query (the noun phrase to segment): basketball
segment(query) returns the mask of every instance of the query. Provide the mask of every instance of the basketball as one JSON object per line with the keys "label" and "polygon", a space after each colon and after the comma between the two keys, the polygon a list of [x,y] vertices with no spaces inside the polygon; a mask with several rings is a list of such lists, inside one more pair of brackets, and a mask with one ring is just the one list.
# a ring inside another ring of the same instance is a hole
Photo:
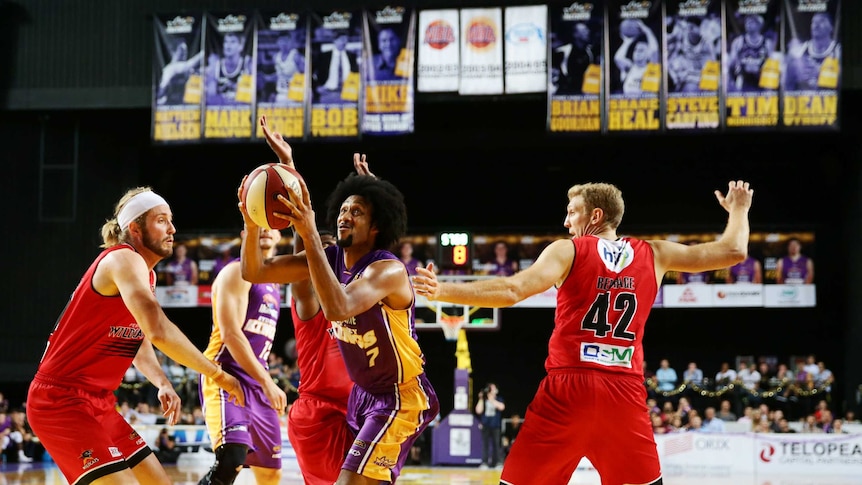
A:
{"label": "basketball", "polygon": [[626,19],[621,22],[620,27],[620,32],[622,36],[629,38],[634,38],[638,36],[641,32],[638,22],[635,20],[630,19]]}
{"label": "basketball", "polygon": [[284,164],[278,163],[270,163],[258,167],[251,172],[246,179],[241,192],[241,198],[244,206],[250,218],[258,225],[266,229],[285,229],[291,226],[290,221],[274,216],[272,212],[289,213],[288,209],[276,197],[280,194],[289,200],[301,194],[300,181],[302,177],[297,171]]}

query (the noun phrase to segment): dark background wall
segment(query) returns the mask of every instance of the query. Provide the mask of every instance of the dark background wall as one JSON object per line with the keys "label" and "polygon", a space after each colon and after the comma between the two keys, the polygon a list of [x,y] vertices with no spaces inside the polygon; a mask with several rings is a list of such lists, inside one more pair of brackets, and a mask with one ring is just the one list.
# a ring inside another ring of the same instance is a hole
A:
{"label": "dark background wall", "polygon": [[[752,181],[756,194],[751,219],[754,230],[814,230],[817,236],[816,271],[818,307],[811,309],[654,310],[645,338],[646,358],[653,368],[666,356],[680,373],[689,360],[696,360],[708,375],[736,355],[794,355],[814,353],[837,373],[837,409],[855,404],[855,390],[862,381],[862,368],[853,356],[862,345],[862,312],[858,306],[861,260],[854,242],[860,239],[860,119],[860,36],[844,35],[844,83],[841,132],[568,137],[554,137],[545,132],[545,95],[458,98],[450,95],[418,95],[415,135],[340,143],[294,143],[298,167],[310,184],[313,201],[321,207],[330,188],[351,170],[352,152],[367,152],[373,171],[397,184],[406,193],[412,232],[423,233],[449,228],[507,232],[518,229],[565,234],[562,225],[567,187],[586,180],[617,183],[628,200],[622,230],[722,230],[726,217],[711,193],[737,177]],[[119,196],[130,186],[150,184],[170,201],[180,233],[239,230],[234,194],[243,174],[272,157],[264,143],[153,146],[149,141],[152,13],[175,11],[172,2],[87,0],[65,2],[0,0],[0,52],[8,62],[0,72],[0,195],[6,228],[0,246],[4,255],[4,291],[0,293],[0,390],[21,401],[51,328],[83,271],[98,252],[99,230]],[[553,310],[504,309],[502,331],[469,335],[476,386],[494,379],[515,411],[523,411],[539,380],[552,326]],[[455,347],[444,341],[441,332],[423,332],[420,336],[429,361],[428,372],[449,409]],[[203,349],[210,325],[208,309],[170,309],[167,314]],[[843,32],[859,32],[860,5],[844,1]],[[503,5],[511,2],[423,2],[421,7]],[[185,9],[225,8],[228,2],[194,1],[183,3]],[[278,341],[285,341],[292,333],[287,314]],[[317,2],[316,9],[343,7],[343,3]],[[266,8],[278,3],[260,0],[248,6]]]}

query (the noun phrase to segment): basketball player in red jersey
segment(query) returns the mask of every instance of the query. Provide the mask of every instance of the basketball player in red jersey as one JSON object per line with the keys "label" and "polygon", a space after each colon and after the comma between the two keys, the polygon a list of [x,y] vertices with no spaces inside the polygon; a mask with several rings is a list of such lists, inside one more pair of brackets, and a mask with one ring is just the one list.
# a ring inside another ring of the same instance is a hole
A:
{"label": "basketball player in red jersey", "polygon": [[[306,485],[332,485],[337,480],[346,454],[354,439],[354,435],[347,425],[347,403],[353,384],[348,375],[336,340],[329,335],[330,322],[326,319],[314,293],[310,278],[291,284],[292,301],[291,314],[294,325],[297,348],[297,363],[300,373],[299,397],[289,409],[287,428],[289,440],[294,449]],[[271,132],[268,128],[265,117],[261,117],[260,122],[268,144],[277,155],[281,162],[295,168],[290,145],[276,132]],[[335,235],[320,233],[324,248],[335,245]],[[299,236],[294,237],[294,254],[304,251],[304,244]],[[357,155],[355,162],[358,172],[370,174],[363,157],[361,166]]]}
{"label": "basketball player in red jersey", "polygon": [[227,391],[241,405],[245,397],[238,381],[204,356],[164,314],[154,294],[156,277],[153,269],[158,262],[172,254],[175,229],[169,205],[147,186],[128,191],[116,205],[115,216],[102,226],[104,248],[82,278],[55,326],[28,393],[27,414],[31,426],[70,484],[171,484],[170,479],[145,441],[117,412],[114,393],[132,362],[159,390],[158,395],[169,424],[176,424],[181,402],[160,367],[152,345],[180,364],[198,371]]}
{"label": "basketball player in red jersey", "polygon": [[[581,458],[586,456],[599,472],[603,485],[661,485],[662,481],[659,459],[646,405],[647,394],[643,385],[643,338],[645,324],[664,274],[668,271],[698,272],[729,267],[746,258],[749,234],[748,214],[753,194],[747,182],[731,180],[726,196],[716,191],[717,202],[730,213],[726,229],[718,241],[690,246],[662,240],[647,241],[618,237],[616,231],[624,213],[624,204],[620,190],[609,184],[580,184],[569,188],[567,211],[564,224],[573,238],[558,240],[547,247],[531,267],[515,275],[467,283],[439,283],[431,270],[421,267],[413,282],[417,293],[430,299],[486,307],[507,307],[554,286],[558,289],[555,327],[549,342],[549,354],[545,363],[547,373],[528,409],[524,422],[504,466],[500,482],[509,485],[567,485]],[[613,426],[594,418],[600,415],[614,416]]]}

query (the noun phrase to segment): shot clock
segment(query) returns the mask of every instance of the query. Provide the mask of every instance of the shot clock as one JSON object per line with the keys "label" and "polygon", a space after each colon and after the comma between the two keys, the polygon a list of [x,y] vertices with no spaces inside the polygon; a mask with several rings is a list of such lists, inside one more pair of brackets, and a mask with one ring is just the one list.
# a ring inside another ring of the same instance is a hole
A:
{"label": "shot clock", "polygon": [[453,231],[438,233],[437,246],[437,264],[444,270],[462,270],[466,273],[470,273],[472,268],[473,252],[473,239],[471,234],[467,232],[457,232]]}

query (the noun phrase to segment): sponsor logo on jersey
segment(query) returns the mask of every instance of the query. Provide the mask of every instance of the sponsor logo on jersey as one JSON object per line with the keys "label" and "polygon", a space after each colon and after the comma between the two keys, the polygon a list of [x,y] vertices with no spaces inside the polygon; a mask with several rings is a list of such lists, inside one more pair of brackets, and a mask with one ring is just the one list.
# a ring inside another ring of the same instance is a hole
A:
{"label": "sponsor logo on jersey", "polygon": [[634,346],[624,347],[606,344],[582,342],[581,345],[580,359],[584,362],[590,362],[605,366],[632,368],[631,363],[634,351]]}

